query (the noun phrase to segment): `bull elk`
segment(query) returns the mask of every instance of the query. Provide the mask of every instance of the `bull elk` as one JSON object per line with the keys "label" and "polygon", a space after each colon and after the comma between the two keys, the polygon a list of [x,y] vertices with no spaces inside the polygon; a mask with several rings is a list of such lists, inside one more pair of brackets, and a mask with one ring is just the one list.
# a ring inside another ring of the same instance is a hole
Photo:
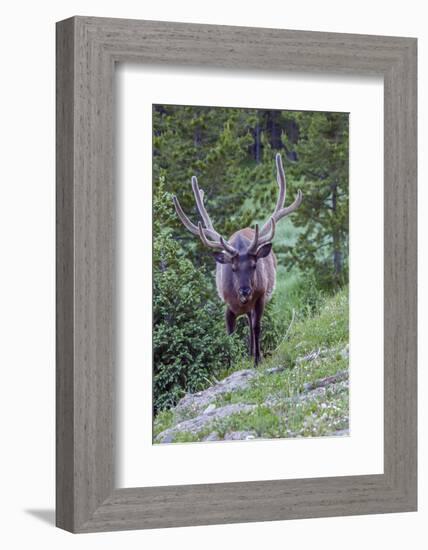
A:
{"label": "bull elk", "polygon": [[255,367],[261,360],[260,340],[262,315],[266,304],[270,299],[275,288],[276,276],[276,258],[272,250],[272,243],[278,221],[295,211],[301,204],[303,196],[300,189],[293,203],[289,207],[284,207],[286,192],[286,181],[280,153],[276,157],[277,179],[279,193],[274,212],[260,230],[257,223],[255,229],[245,228],[236,232],[227,240],[215,230],[204,204],[204,192],[199,188],[196,176],[192,177],[192,188],[198,210],[203,222],[196,225],[186,216],[176,195],[173,200],[177,214],[185,227],[193,234],[199,237],[204,245],[213,250],[216,263],[216,285],[219,296],[227,305],[225,316],[227,334],[234,333],[237,316],[246,315],[250,329],[250,355],[254,357]]}

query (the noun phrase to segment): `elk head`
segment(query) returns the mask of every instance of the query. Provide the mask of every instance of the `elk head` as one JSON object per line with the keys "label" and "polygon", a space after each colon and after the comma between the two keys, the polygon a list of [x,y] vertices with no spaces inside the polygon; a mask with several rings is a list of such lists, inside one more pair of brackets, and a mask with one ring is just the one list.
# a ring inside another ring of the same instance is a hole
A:
{"label": "elk head", "polygon": [[[269,233],[260,238],[258,223],[256,225],[253,238],[249,240],[244,235],[239,232],[232,238],[233,244],[223,242],[229,249],[214,252],[214,257],[217,263],[225,266],[224,269],[230,282],[229,287],[234,289],[241,304],[245,304],[251,300],[253,292],[257,285],[257,272],[258,260],[265,258],[271,253],[272,247],[272,241],[275,231],[275,221],[271,220]],[[204,235],[200,222],[198,226],[200,234]],[[216,247],[208,242],[208,246]],[[205,238],[201,236],[205,245]]]}

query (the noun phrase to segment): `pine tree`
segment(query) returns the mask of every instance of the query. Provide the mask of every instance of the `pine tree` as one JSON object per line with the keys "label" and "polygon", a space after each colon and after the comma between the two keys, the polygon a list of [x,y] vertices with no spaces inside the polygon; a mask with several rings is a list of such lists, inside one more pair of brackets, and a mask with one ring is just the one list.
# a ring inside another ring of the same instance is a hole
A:
{"label": "pine tree", "polygon": [[304,195],[304,200],[293,220],[294,225],[301,229],[297,242],[293,247],[288,247],[289,255],[302,271],[311,271],[316,273],[320,286],[334,290],[347,282],[348,268],[348,203],[349,187],[348,164],[348,115],[343,113],[322,113],[302,112],[293,114],[299,130],[298,142],[293,144],[285,137],[284,141],[288,151],[294,152],[297,161],[287,163],[287,178],[293,182],[292,188],[301,187]]}

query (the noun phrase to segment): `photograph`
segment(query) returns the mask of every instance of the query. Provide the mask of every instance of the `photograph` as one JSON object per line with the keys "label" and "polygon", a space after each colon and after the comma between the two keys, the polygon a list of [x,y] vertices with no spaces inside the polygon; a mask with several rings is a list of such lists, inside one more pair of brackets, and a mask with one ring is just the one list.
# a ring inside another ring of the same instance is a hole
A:
{"label": "photograph", "polygon": [[419,549],[427,546],[428,482],[423,466],[428,460],[427,429],[428,346],[419,344],[428,330],[428,292],[417,282],[428,279],[424,204],[428,202],[428,162],[421,152],[428,143],[428,110],[417,101],[428,96],[428,30],[423,3],[355,2],[305,0],[291,4],[268,0],[261,5],[242,0],[207,3],[193,1],[22,1],[3,4],[2,169],[2,260],[1,279],[2,451],[1,548],[56,550],[209,550],[234,549],[255,550],[279,543],[304,550]]}
{"label": "photograph", "polygon": [[156,104],[152,106],[153,186],[153,444],[230,441],[249,441],[282,438],[341,437],[349,435],[349,391],[349,113]]}

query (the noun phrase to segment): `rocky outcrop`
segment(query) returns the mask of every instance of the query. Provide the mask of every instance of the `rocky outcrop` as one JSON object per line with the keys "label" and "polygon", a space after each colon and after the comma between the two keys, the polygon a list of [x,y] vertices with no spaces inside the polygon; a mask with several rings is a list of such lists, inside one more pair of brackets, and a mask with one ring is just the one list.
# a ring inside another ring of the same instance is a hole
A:
{"label": "rocky outcrop", "polygon": [[348,375],[349,377],[348,371],[340,371],[334,375],[316,381],[312,383],[304,383],[304,390],[308,392],[318,388],[324,388],[333,384],[344,381],[344,380],[348,380]]}
{"label": "rocky outcrop", "polygon": [[236,413],[244,412],[248,412],[254,409],[257,405],[240,404],[232,404],[217,408],[216,407],[193,418],[180,422],[173,427],[166,430],[159,434],[155,441],[162,443],[172,442],[176,434],[182,432],[186,432],[190,434],[196,434],[205,428],[208,424]]}
{"label": "rocky outcrop", "polygon": [[252,370],[248,369],[235,372],[220,382],[203,391],[198,392],[194,394],[189,394],[180,400],[174,410],[174,414],[177,421],[183,420],[201,414],[206,414],[211,411],[207,409],[220,395],[233,392],[247,388],[251,380],[256,377],[258,373],[255,369]]}
{"label": "rocky outcrop", "polygon": [[[186,395],[173,410],[173,425],[159,434],[155,439],[155,443],[171,443],[180,439],[181,434],[185,436],[185,440],[213,441],[224,440],[252,440],[260,437],[255,430],[223,431],[221,435],[216,427],[223,420],[240,413],[250,413],[260,406],[274,412],[280,416],[287,405],[318,401],[321,411],[326,405],[322,401],[325,396],[331,400],[348,390],[348,370],[339,371],[334,375],[303,384],[303,391],[295,395],[290,396],[281,389],[274,394],[266,396],[263,402],[258,404],[239,402],[239,397],[231,400],[231,403],[225,404],[230,398],[229,394],[235,394],[257,383],[257,378],[261,376],[277,375],[286,370],[285,366],[281,365],[263,370],[250,369],[237,371],[226,378],[203,391]],[[320,358],[327,357],[339,353],[345,358],[348,353],[348,348],[340,349],[319,349],[305,356],[298,359],[297,364],[302,365]],[[346,421],[344,429],[332,429],[331,433],[325,435],[338,436],[350,435]],[[287,431],[287,437],[299,437],[298,433]],[[336,427],[344,428],[343,424]]]}
{"label": "rocky outcrop", "polygon": [[331,394],[337,394],[348,389],[348,371],[343,371],[334,376],[324,378],[320,379],[313,383],[308,383],[304,384],[304,391],[297,395],[291,397],[275,396],[270,396],[266,399],[265,404],[270,407],[276,406],[281,404],[305,402],[319,398],[326,395],[327,391]]}

